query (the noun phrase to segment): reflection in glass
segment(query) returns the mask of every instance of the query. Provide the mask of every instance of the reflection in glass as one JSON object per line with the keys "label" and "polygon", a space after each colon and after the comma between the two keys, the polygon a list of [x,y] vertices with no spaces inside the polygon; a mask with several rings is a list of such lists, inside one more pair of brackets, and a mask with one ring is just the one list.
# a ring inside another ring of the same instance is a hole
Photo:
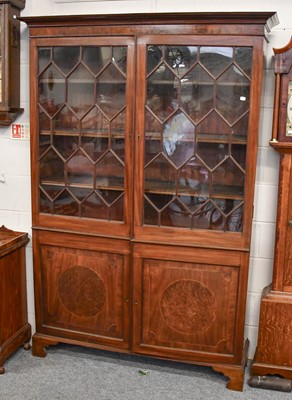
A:
{"label": "reflection in glass", "polygon": [[249,109],[250,86],[250,82],[236,66],[232,66],[225,71],[217,81],[216,100],[216,106],[221,115],[231,124],[244,115]]}
{"label": "reflection in glass", "polygon": [[187,229],[206,229],[241,232],[242,228],[242,221],[244,210],[244,190],[247,136],[249,120],[249,106],[252,53],[252,48],[227,46],[160,46],[148,45],[147,50],[147,72],[145,114],[144,179],[144,207],[143,220],[145,225],[181,227]]}
{"label": "reflection in glass", "polygon": [[77,65],[80,60],[80,48],[71,46],[67,47],[68,46],[64,46],[62,47],[53,47],[53,56],[54,62],[60,69],[64,74],[68,74],[73,68],[73,67]]}
{"label": "reflection in glass", "polygon": [[193,156],[194,152],[194,148],[195,128],[192,122],[182,113],[177,113],[172,117],[168,120],[164,127],[163,134],[163,150],[165,155],[177,166],[179,166],[186,162],[189,158]]}
{"label": "reflection in glass", "polygon": [[109,119],[113,118],[125,105],[126,81],[124,76],[112,62],[106,69],[102,71],[98,78],[97,93],[97,103],[99,107],[108,118]]}
{"label": "reflection in glass", "polygon": [[214,106],[213,102],[214,92],[214,82],[212,77],[204,70],[202,66],[196,65],[184,78],[181,84],[181,97],[182,105],[188,114],[194,122],[197,122],[203,118]]}
{"label": "reflection in glass", "polygon": [[40,135],[39,140],[39,156],[40,156],[49,148],[51,144],[51,140],[50,135]]}
{"label": "reflection in glass", "polygon": [[235,61],[238,66],[249,76],[247,77],[251,77],[252,56],[252,48],[246,47],[239,47],[235,48]]}
{"label": "reflection in glass", "polygon": [[64,159],[68,159],[76,150],[78,147],[78,138],[79,137],[75,136],[66,137],[58,135],[54,135],[53,138],[53,143],[54,147],[57,151]]}
{"label": "reflection in glass", "polygon": [[40,48],[38,54],[38,69],[39,73],[41,73],[51,60],[51,48]]}
{"label": "reflection in glass", "polygon": [[172,72],[166,67],[163,64],[158,70],[148,77],[147,82],[147,101],[146,99],[147,106],[152,112],[160,121],[164,121],[178,106],[177,101],[177,95],[178,79],[173,72]]}
{"label": "reflection in glass", "polygon": [[111,188],[115,190],[122,190],[124,186],[124,167],[123,163],[119,160],[117,158],[112,152],[107,152],[105,156],[101,158],[99,162],[95,165],[96,183],[96,187],[100,189],[107,188]]}
{"label": "reflection in glass", "polygon": [[233,56],[233,47],[203,47],[203,45],[200,49],[200,60],[201,64],[205,67],[212,76],[216,78],[220,74],[231,64]]}
{"label": "reflection in glass", "polygon": [[110,62],[111,58],[111,46],[105,47],[87,46],[82,48],[82,55],[83,61],[87,67],[91,70],[92,74],[95,75],[100,72],[102,68]]}
{"label": "reflection in glass", "polygon": [[50,184],[57,183],[64,183],[64,162],[58,154],[51,148],[46,152],[44,153],[40,160],[40,181],[44,183]]}
{"label": "reflection in glass", "polygon": [[57,68],[53,64],[40,75],[39,80],[39,102],[48,115],[51,117],[61,108],[65,101],[65,78]]}
{"label": "reflection in glass", "polygon": [[72,196],[68,190],[65,190],[54,200],[53,205],[53,213],[56,214],[62,215],[79,216],[79,207],[78,203]]}
{"label": "reflection in glass", "polygon": [[93,187],[93,175],[94,167],[92,162],[86,156],[82,151],[78,151],[68,160],[67,165],[67,174],[68,184],[85,184]]}
{"label": "reflection in glass", "polygon": [[68,99],[67,101],[69,106],[71,106],[75,113],[80,118],[87,112],[94,102],[94,78],[89,72],[83,65],[79,65],[69,77],[68,80]]}
{"label": "reflection in glass", "polygon": [[190,67],[196,63],[197,59],[198,50],[197,46],[168,46],[166,49],[166,61],[169,66],[174,69],[177,75],[183,75]]}

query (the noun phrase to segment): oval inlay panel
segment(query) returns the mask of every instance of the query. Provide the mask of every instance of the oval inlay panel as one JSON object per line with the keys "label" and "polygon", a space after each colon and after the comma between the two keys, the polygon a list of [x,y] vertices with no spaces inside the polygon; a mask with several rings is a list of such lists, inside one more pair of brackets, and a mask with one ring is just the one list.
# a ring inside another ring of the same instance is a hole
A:
{"label": "oval inlay panel", "polygon": [[104,305],[106,298],[106,294],[105,287],[99,275],[94,272],[89,268],[80,266],[74,266],[62,273],[58,281],[58,287],[59,297],[64,306],[71,312],[76,315],[83,317],[89,317],[100,313]]}
{"label": "oval inlay panel", "polygon": [[206,287],[199,282],[191,280],[181,280],[169,285],[164,292],[161,299],[160,306],[162,315],[165,321],[172,329],[185,334],[198,334],[207,330],[213,322],[215,318],[215,302],[213,293]]}

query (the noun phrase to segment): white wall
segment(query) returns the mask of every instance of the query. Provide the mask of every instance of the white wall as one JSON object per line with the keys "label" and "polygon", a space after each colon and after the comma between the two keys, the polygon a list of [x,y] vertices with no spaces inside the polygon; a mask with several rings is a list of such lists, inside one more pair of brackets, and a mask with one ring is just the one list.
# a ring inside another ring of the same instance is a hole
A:
{"label": "white wall", "polygon": [[[225,0],[207,0],[203,1],[193,0],[110,0],[106,1],[62,0],[26,0],[26,6],[21,15],[38,15],[101,13],[165,12],[212,11],[277,11],[280,23],[268,36],[267,59],[262,93],[260,133],[256,183],[255,206],[252,240],[249,284],[245,334],[252,341],[249,355],[252,359],[257,338],[260,298],[262,289],[271,282],[277,194],[278,170],[278,155],[269,145],[271,134],[273,103],[274,80],[272,52],[272,47],[282,47],[287,44],[292,34],[292,0],[247,0],[243,1]],[[28,232],[31,237],[30,171],[29,154],[29,140],[10,140],[10,128],[0,128],[0,178],[2,173],[6,182],[0,183],[0,223],[11,229]],[[17,119],[18,123],[29,123],[29,81],[28,34],[26,26],[22,23],[21,58],[21,105],[26,111]],[[35,330],[34,313],[32,258],[31,243],[27,249],[27,277],[29,321]]]}

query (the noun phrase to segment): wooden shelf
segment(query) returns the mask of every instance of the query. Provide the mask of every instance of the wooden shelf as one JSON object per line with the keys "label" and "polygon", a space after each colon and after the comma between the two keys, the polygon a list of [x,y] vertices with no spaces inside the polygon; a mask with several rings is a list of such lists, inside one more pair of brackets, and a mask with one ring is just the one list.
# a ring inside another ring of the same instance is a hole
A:
{"label": "wooden shelf", "polygon": [[204,197],[212,199],[216,198],[217,199],[244,200],[243,189],[242,187],[232,186],[212,185],[209,189],[208,185],[201,185],[197,188],[185,188],[179,187],[176,189],[171,189],[167,188],[167,184],[163,185],[162,181],[147,181],[144,189],[146,194],[148,193],[160,195],[174,195],[181,196],[200,197]]}
{"label": "wooden shelf", "polygon": [[108,138],[110,137],[116,139],[125,139],[125,134],[123,133],[117,133],[119,134],[112,133],[108,131],[107,133],[101,133],[95,132],[91,130],[80,130],[80,131],[69,129],[67,130],[64,129],[60,130],[53,130],[52,132],[44,130],[40,131],[40,136],[48,136],[52,134],[54,136],[73,136],[75,137],[80,135],[82,137],[104,138]]}
{"label": "wooden shelf", "polygon": [[[198,134],[194,133],[193,135],[187,134],[181,139],[177,142],[191,142],[204,143],[225,144],[236,144],[247,145],[247,139],[245,135],[234,135],[202,134]],[[151,132],[147,131],[149,132],[145,132],[145,136],[146,140],[160,141],[161,139],[168,140],[173,140],[172,136],[165,135],[161,132]]]}

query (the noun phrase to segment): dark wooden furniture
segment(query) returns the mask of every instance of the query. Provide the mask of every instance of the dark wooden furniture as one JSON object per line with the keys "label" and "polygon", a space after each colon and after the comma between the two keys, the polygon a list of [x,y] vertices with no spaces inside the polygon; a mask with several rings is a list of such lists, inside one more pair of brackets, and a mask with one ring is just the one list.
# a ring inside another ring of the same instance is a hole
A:
{"label": "dark wooden furniture", "polygon": [[25,6],[25,0],[0,0],[0,85],[0,125],[10,125],[19,114],[23,112],[23,110],[20,106],[20,23],[18,19],[20,12]]}
{"label": "dark wooden furniture", "polygon": [[45,347],[61,342],[146,355],[211,366],[229,377],[229,389],[242,390],[248,342],[244,343],[244,324],[256,160],[265,28],[269,29],[278,20],[273,13],[176,14],[162,14],[35,17],[24,18],[30,29],[32,168],[33,236],[37,330],[33,338],[33,355],[46,356]]}
{"label": "dark wooden furniture", "polygon": [[16,232],[8,229],[3,226],[0,229],[0,374],[5,374],[5,369],[3,366],[6,359],[21,346],[24,345],[26,349],[30,349],[31,328],[28,322],[27,317],[26,286],[25,249],[26,245],[29,241],[27,233]]}
{"label": "dark wooden furniture", "polygon": [[272,283],[263,291],[261,303],[258,344],[251,371],[252,375],[257,375],[261,376],[269,374],[281,375],[286,378],[292,379],[292,351],[291,347],[292,333],[291,329],[292,319],[292,213],[292,85],[292,37],[290,41],[284,48],[275,49],[275,73],[276,77],[273,128],[273,135],[270,145],[280,153],[280,165],[276,232],[273,279]]}

